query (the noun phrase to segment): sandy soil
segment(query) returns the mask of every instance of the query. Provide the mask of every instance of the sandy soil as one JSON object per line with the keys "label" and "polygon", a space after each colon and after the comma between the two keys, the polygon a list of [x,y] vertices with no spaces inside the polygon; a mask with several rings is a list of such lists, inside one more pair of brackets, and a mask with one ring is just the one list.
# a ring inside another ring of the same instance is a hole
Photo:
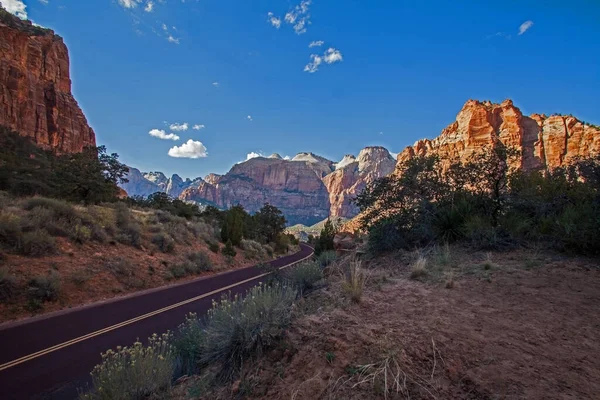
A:
{"label": "sandy soil", "polygon": [[[303,316],[294,322],[281,346],[247,368],[240,380],[216,395],[223,398],[304,399],[368,399],[372,398],[451,399],[599,399],[600,394],[600,263],[596,260],[566,258],[559,255],[539,257],[521,251],[493,255],[493,267],[483,267],[483,254],[464,254],[448,269],[453,270],[452,285],[435,279],[409,280],[410,268],[406,261],[409,256],[398,255],[377,261],[378,271],[372,271],[368,290],[360,304],[353,304],[343,299],[336,284],[314,293],[298,307]],[[194,384],[192,380],[176,389],[179,394],[186,393]]]}

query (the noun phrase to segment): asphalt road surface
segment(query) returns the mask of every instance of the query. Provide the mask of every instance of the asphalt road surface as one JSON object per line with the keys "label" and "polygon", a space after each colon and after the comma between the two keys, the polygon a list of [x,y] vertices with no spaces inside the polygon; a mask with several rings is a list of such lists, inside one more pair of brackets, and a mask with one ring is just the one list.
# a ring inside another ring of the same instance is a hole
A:
{"label": "asphalt road surface", "polygon": [[[77,399],[78,389],[90,383],[90,370],[101,361],[100,353],[120,345],[131,345],[137,338],[145,339],[154,333],[161,333],[176,329],[188,313],[194,312],[201,316],[210,308],[213,299],[218,299],[223,292],[243,293],[258,282],[265,275],[257,267],[249,267],[167,287],[150,290],[119,299],[111,300],[24,321],[0,325],[0,399],[6,400],[13,399]],[[298,253],[271,261],[271,265],[279,268],[288,267],[311,256],[313,251],[312,247],[302,244]]]}

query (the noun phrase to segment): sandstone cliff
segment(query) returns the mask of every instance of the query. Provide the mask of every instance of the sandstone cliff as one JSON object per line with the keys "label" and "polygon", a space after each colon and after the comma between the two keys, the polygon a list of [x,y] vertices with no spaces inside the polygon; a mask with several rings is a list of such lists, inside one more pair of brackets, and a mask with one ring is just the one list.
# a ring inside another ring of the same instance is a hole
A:
{"label": "sandstone cliff", "polygon": [[33,26],[30,21],[24,21],[10,14],[0,7],[0,125],[6,126],[22,135],[30,138],[41,147],[54,150],[60,153],[81,151],[85,146],[95,146],[95,135],[78,105],[71,92],[71,81],[69,75],[69,60],[68,51],[61,37],[50,30]]}
{"label": "sandstone cliff", "polygon": [[574,157],[586,157],[600,152],[600,128],[586,124],[571,116],[555,115],[548,117],[542,114],[535,114],[525,117],[510,99],[500,104],[468,100],[459,112],[455,121],[442,131],[439,137],[432,140],[426,139],[417,141],[414,145],[408,147],[398,155],[398,161],[404,161],[416,155],[438,154],[442,159],[465,159],[484,146],[493,146],[499,142],[516,149],[522,154],[518,161],[518,167],[529,170],[553,168],[567,164]]}
{"label": "sandstone cliff", "polygon": [[393,172],[396,164],[396,162],[386,148],[380,147],[367,147],[360,152],[357,158],[347,154],[340,162],[336,164],[336,170],[323,178],[323,181],[329,192],[329,200],[331,205],[330,214],[333,217],[352,217],[356,215],[359,210],[351,201],[370,183],[382,177],[387,176]]}
{"label": "sandstone cliff", "polygon": [[215,184],[205,181],[197,187],[187,189],[181,194],[180,199],[213,204],[222,208],[227,208],[240,203],[249,212],[256,212],[267,202],[279,208],[284,214],[290,224],[300,223],[310,225],[326,218],[329,214],[329,196],[326,188],[321,179],[322,174],[327,170],[331,173],[331,168],[327,167],[331,162],[320,157],[303,153],[297,161],[289,161],[276,158],[257,157],[236,165],[225,175],[214,180]]}

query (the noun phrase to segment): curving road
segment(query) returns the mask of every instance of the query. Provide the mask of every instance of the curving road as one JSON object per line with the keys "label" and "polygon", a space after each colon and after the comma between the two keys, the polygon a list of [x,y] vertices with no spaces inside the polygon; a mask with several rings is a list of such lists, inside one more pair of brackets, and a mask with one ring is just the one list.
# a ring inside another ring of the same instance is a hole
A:
{"label": "curving road", "polygon": [[[223,292],[242,293],[257,283],[265,274],[255,267],[249,267],[163,288],[154,289],[122,298],[99,303],[20,322],[6,324],[0,327],[0,397],[5,400],[14,399],[73,399],[77,397],[77,389],[88,383],[90,370],[101,361],[100,353],[118,345],[129,345],[138,338],[144,339],[152,334],[173,330],[183,321],[186,314],[193,312],[202,315],[211,307],[212,300],[219,297]],[[288,267],[312,256],[313,248],[301,243],[301,250],[296,254],[280,258],[269,263],[273,266],[280,268]]]}

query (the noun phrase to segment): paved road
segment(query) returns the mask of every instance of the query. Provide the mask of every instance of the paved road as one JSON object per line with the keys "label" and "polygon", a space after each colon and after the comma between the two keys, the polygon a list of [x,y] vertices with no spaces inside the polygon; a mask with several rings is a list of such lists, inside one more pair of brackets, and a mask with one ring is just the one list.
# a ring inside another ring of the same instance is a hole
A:
{"label": "paved road", "polygon": [[[90,370],[101,361],[100,353],[118,345],[129,345],[138,338],[144,339],[153,334],[175,329],[184,319],[185,315],[191,312],[203,314],[210,308],[212,300],[219,297],[225,291],[230,290],[234,293],[242,293],[256,284],[262,273],[257,267],[249,267],[161,289],[152,290],[125,298],[93,305],[28,321],[0,326],[0,398],[4,400],[15,399],[72,399],[77,397],[77,389],[88,383]],[[301,243],[301,251],[293,255],[280,258],[271,262],[274,267],[285,267],[311,256],[314,249]]]}

